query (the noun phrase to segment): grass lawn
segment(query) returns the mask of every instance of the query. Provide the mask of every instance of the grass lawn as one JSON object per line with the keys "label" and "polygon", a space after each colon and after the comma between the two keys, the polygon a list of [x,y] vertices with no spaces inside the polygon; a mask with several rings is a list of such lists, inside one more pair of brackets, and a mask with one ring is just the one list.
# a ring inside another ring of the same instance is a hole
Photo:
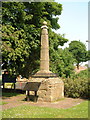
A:
{"label": "grass lawn", "polygon": [[25,105],[24,105],[17,107],[6,110],[5,109],[2,113],[3,118],[88,118],[88,101],[84,101],[84,102],[78,105],[68,109],[60,109],[54,108],[40,107]]}
{"label": "grass lawn", "polygon": [[6,102],[0,101],[0,105],[9,104]]}

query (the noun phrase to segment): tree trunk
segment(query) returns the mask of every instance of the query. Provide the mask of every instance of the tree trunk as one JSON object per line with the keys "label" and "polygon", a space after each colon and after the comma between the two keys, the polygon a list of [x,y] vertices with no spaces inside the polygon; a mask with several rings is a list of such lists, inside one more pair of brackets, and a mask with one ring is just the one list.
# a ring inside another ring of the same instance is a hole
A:
{"label": "tree trunk", "polygon": [[77,68],[79,71],[79,63],[77,63]]}

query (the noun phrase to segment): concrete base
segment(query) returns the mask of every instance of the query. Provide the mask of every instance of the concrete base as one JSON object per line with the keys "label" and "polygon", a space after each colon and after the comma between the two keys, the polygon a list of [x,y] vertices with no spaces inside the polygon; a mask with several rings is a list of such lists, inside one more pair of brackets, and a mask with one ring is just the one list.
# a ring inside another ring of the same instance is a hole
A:
{"label": "concrete base", "polygon": [[[58,77],[50,77],[52,78],[48,77],[50,78],[31,78],[29,79],[31,83],[32,82],[41,82],[41,84],[37,92],[38,97],[38,101],[50,102],[58,100],[62,98],[64,98],[64,84],[62,80]],[[30,95],[32,94],[33,96],[33,92],[31,92]]]}

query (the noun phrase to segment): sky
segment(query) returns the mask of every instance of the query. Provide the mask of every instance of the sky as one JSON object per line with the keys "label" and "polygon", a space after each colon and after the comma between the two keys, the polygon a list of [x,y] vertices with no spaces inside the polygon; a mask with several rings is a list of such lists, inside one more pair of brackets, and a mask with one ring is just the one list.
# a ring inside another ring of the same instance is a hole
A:
{"label": "sky", "polygon": [[88,40],[88,2],[90,1],[86,0],[74,0],[76,1],[72,0],[55,0],[55,2],[61,3],[63,8],[62,13],[59,17],[59,21],[58,22],[60,25],[60,29],[55,32],[62,34],[65,34],[65,38],[69,39],[69,41],[70,42],[66,43],[65,44],[62,48],[68,47],[68,45],[71,41],[75,40],[79,40],[85,44],[88,50],[88,42],[85,41]]}

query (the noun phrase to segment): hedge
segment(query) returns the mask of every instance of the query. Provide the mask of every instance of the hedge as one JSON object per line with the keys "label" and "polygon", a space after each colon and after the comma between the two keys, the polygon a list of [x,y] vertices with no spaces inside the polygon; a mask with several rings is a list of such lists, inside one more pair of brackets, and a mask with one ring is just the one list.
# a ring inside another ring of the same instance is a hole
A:
{"label": "hedge", "polygon": [[90,92],[90,77],[87,75],[89,74],[88,70],[83,70],[85,71],[81,71],[80,73],[75,75],[70,78],[67,78],[63,80],[64,82],[64,89],[65,95],[66,97],[81,98],[89,98]]}

